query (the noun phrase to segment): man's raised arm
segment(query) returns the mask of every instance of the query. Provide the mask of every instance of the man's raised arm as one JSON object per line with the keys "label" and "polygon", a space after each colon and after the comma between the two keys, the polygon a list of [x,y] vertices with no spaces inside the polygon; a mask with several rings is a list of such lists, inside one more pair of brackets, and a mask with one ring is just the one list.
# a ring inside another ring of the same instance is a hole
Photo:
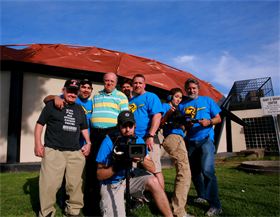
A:
{"label": "man's raised arm", "polygon": [[64,99],[60,98],[59,96],[53,95],[50,95],[46,96],[43,100],[43,101],[45,104],[52,100],[54,100],[54,103],[57,108],[61,109],[63,108],[65,103]]}

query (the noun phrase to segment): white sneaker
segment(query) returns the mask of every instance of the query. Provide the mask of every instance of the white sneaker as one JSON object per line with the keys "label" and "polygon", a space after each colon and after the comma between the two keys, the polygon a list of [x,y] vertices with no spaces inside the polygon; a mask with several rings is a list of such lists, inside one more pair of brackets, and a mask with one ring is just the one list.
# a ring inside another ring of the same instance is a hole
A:
{"label": "white sneaker", "polygon": [[198,197],[199,198],[194,199],[194,203],[203,204],[207,204],[208,203],[206,199]]}
{"label": "white sneaker", "polygon": [[210,217],[215,216],[216,216],[222,213],[222,209],[221,208],[217,208],[211,207],[206,213],[205,215]]}

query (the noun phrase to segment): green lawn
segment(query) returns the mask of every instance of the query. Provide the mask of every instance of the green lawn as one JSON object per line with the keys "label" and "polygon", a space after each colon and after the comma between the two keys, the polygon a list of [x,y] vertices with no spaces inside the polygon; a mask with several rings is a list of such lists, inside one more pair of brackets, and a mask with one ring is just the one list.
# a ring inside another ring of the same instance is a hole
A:
{"label": "green lawn", "polygon": [[[243,159],[236,159],[217,162],[216,170],[219,186],[219,193],[223,209],[223,216],[280,216],[280,190],[279,186],[280,180],[278,174],[260,175],[262,174],[252,174],[237,170],[236,167]],[[39,206],[38,191],[38,172],[19,172],[15,173],[0,173],[0,183],[1,187],[0,200],[1,207],[0,214],[1,217],[12,216],[27,216],[25,217],[35,216],[38,211]],[[207,208],[206,206],[198,206],[192,202],[196,194],[193,185],[189,193],[188,206],[187,208],[188,212],[196,216],[203,216]],[[161,216],[152,201],[150,204],[138,209],[133,212],[134,216]],[[174,169],[164,169],[167,196],[170,198],[172,194],[175,171]],[[57,215],[61,216],[61,210],[57,205]]]}

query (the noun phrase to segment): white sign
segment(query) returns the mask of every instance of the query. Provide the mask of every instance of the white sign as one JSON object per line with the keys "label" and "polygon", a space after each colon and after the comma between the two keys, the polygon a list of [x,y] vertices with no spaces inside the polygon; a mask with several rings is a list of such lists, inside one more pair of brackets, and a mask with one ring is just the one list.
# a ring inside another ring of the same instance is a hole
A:
{"label": "white sign", "polygon": [[275,96],[271,97],[264,97],[260,98],[261,105],[264,115],[275,115],[280,114],[280,96]]}

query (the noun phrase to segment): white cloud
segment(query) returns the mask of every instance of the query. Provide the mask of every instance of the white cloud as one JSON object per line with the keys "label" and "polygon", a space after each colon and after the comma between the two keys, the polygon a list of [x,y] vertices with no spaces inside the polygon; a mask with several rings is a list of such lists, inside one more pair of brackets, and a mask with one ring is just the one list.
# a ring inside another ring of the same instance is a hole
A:
{"label": "white cloud", "polygon": [[179,56],[174,58],[174,62],[178,64],[187,64],[192,63],[195,58],[195,56],[191,55],[186,55],[182,56]]}
{"label": "white cloud", "polygon": [[257,78],[271,77],[273,82],[274,94],[276,95],[280,95],[280,84],[279,86],[280,75],[279,42],[276,43],[265,45],[260,48],[259,51],[253,54],[244,54],[234,55],[229,52],[223,52],[219,55],[215,54],[207,55],[196,55],[198,56],[187,55],[179,56],[173,59],[173,63],[177,66],[176,67],[189,72],[201,79],[212,83],[218,90],[227,94],[235,81]]}

